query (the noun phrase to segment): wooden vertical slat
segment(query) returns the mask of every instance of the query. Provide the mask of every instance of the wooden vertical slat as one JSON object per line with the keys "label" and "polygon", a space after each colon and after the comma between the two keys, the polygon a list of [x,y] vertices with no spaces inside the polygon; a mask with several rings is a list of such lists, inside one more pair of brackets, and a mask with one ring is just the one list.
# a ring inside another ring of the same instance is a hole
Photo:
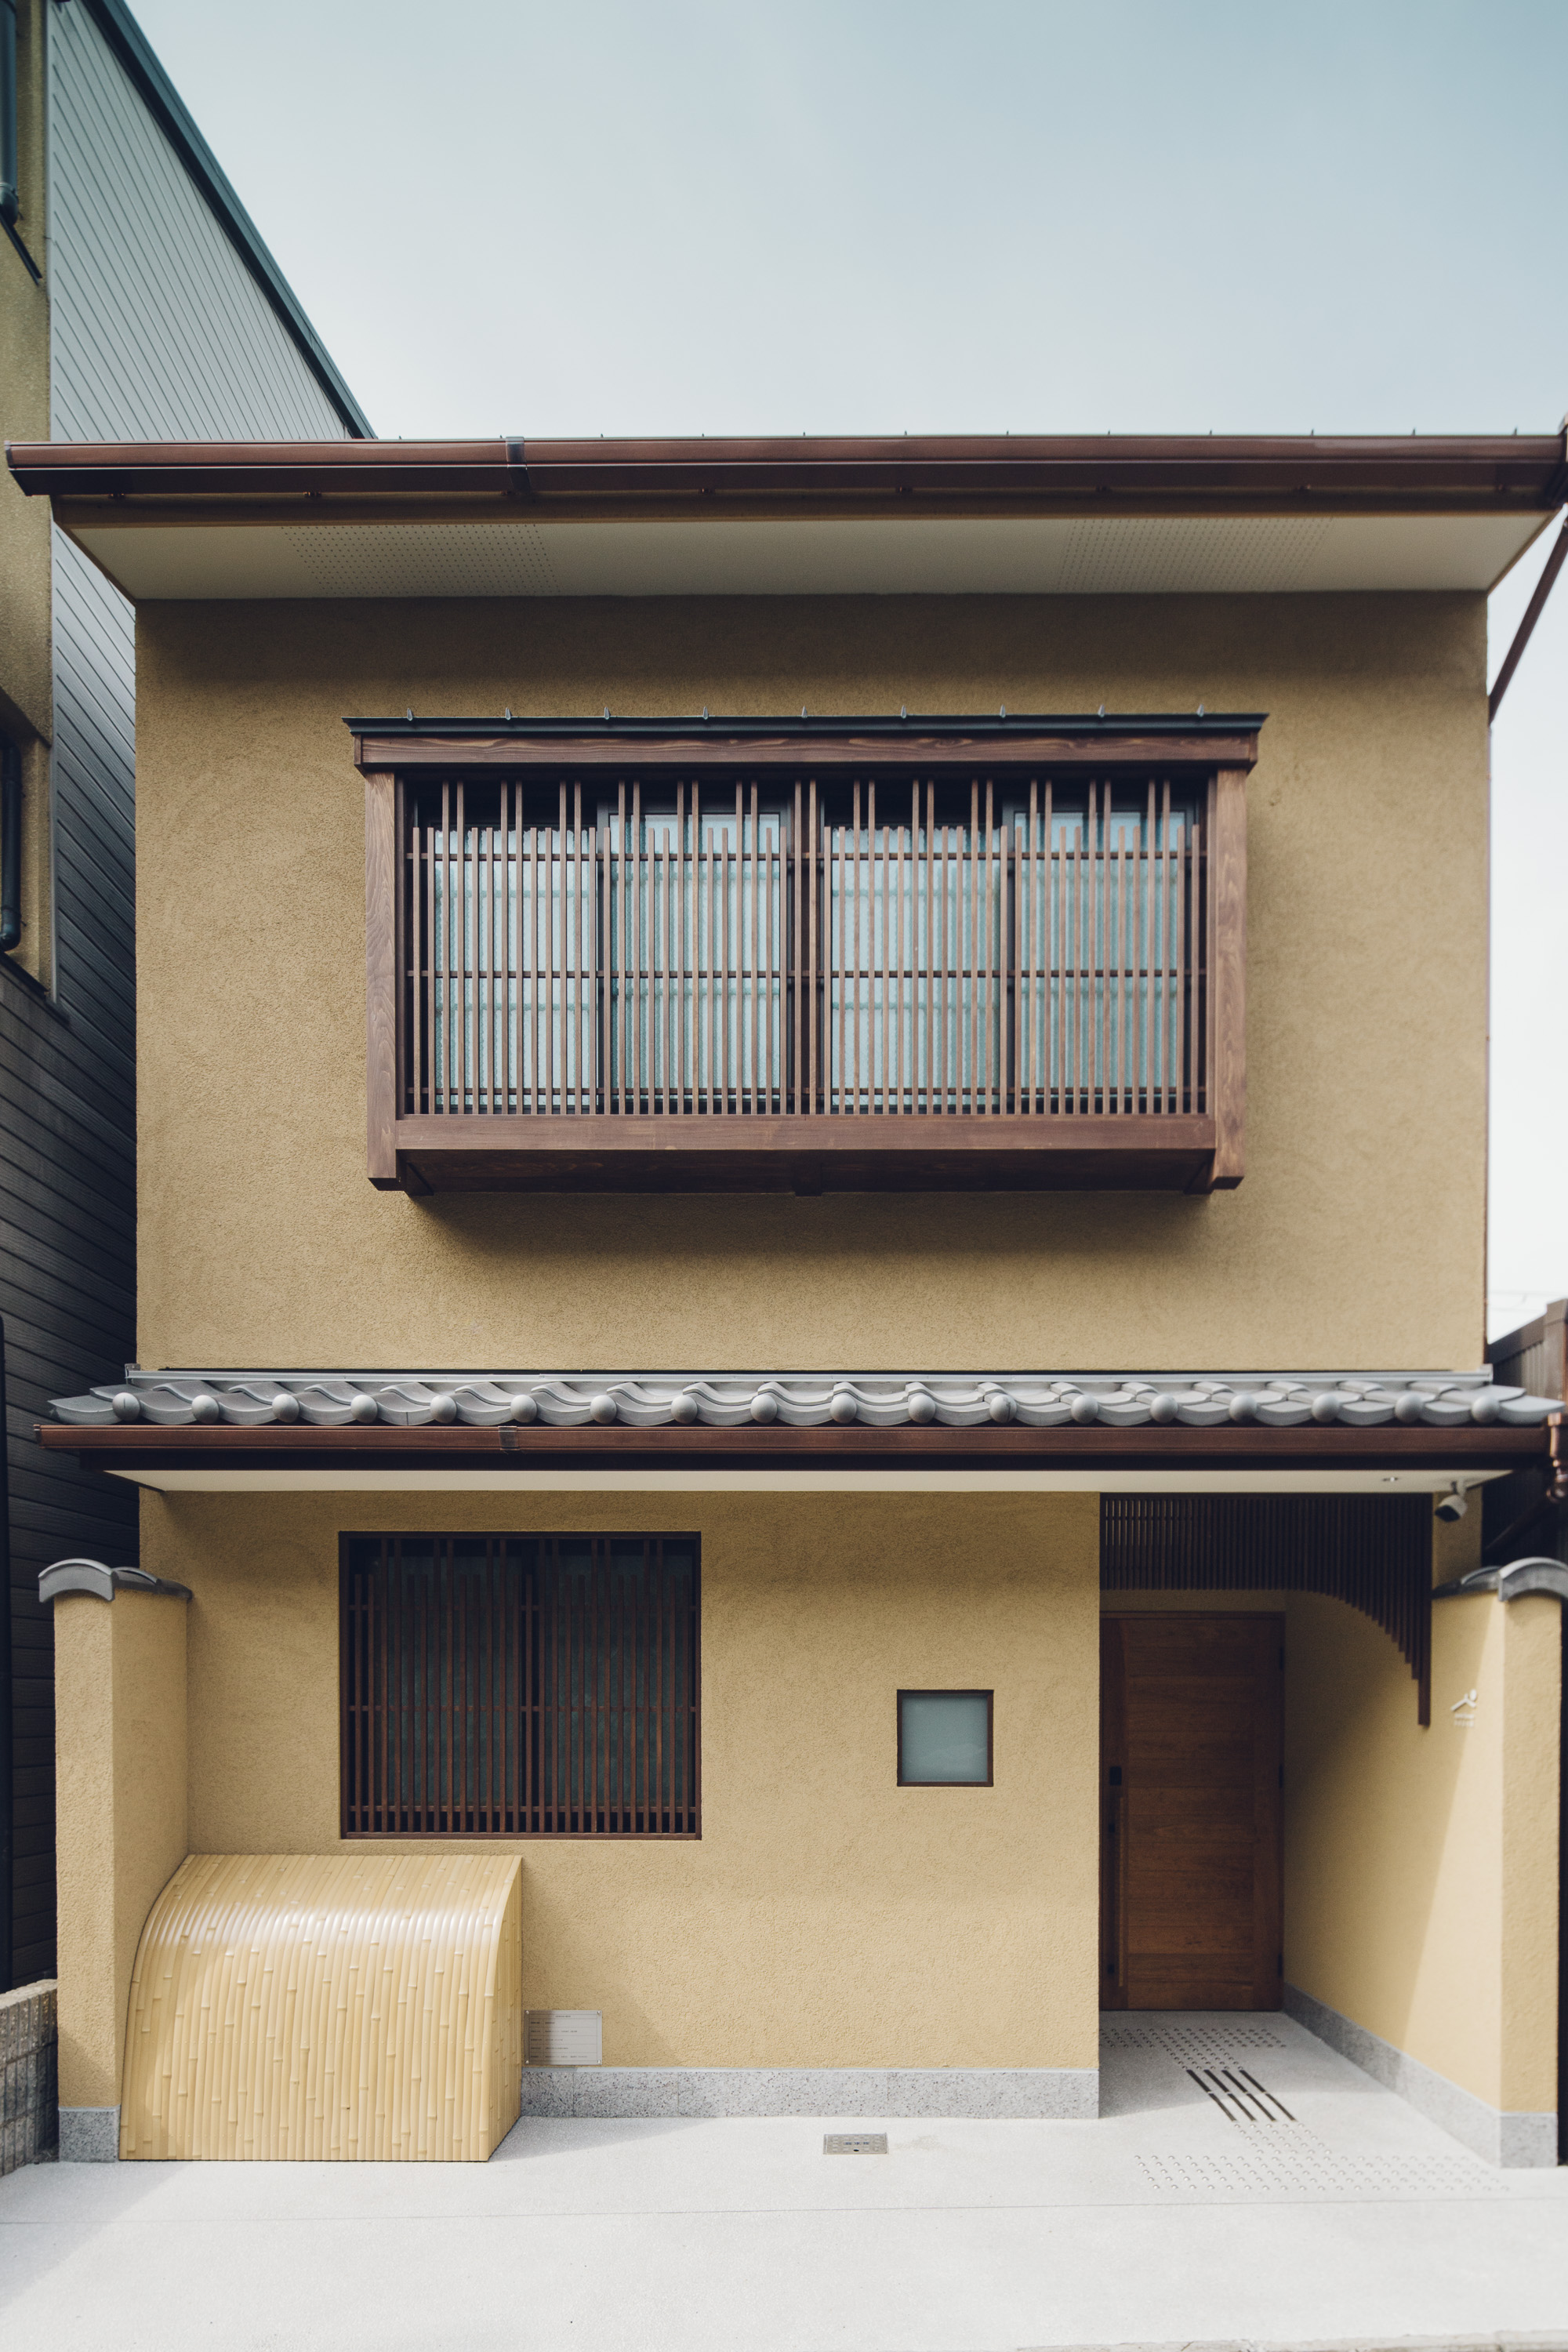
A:
{"label": "wooden vertical slat", "polygon": [[1217,1142],[1207,1182],[1215,1189],[1234,1189],[1243,1176],[1246,1084],[1245,1037],[1245,969],[1247,867],[1246,770],[1220,768],[1213,780],[1208,851],[1208,894],[1207,951],[1209,966],[1210,1030],[1209,1094]]}
{"label": "wooden vertical slat", "polygon": [[1018,1070],[1018,1105],[1020,1111],[1034,1113],[1037,1109],[1037,1074],[1038,1027],[1039,919],[1037,903],[1039,869],[1037,839],[1038,811],[1037,779],[1030,779],[1026,835],[1023,856],[1018,865],[1016,890],[1020,902],[1016,916],[1018,970],[1016,1023]]}
{"label": "wooden vertical slat", "polygon": [[1061,924],[1061,864],[1057,852],[1054,835],[1054,785],[1047,777],[1042,811],[1041,846],[1045,865],[1041,905],[1040,971],[1042,981],[1039,998],[1042,1030],[1039,1066],[1042,1110],[1058,1116],[1063,1108],[1064,1064],[1062,1051],[1062,1019],[1066,996]]}
{"label": "wooden vertical slat", "polygon": [[784,899],[787,978],[784,983],[783,1034],[786,1066],[781,1109],[787,1114],[800,1115],[805,1108],[802,1096],[804,1032],[802,999],[804,973],[803,789],[797,777],[785,812],[787,881],[780,878]]}
{"label": "wooden vertical slat", "polygon": [[1161,982],[1154,1001],[1157,1011],[1157,1061],[1152,1062],[1151,1077],[1157,1082],[1151,1107],[1160,1113],[1174,1109],[1171,1090],[1171,1006],[1176,992],[1175,984],[1170,882],[1172,845],[1171,838],[1170,785],[1168,780],[1163,784],[1158,816],[1158,856],[1153,868],[1158,886],[1158,942]]}
{"label": "wooden vertical slat", "polygon": [[436,836],[434,825],[423,826],[424,872],[423,887],[425,906],[424,941],[425,978],[423,992],[426,1010],[424,1053],[424,1083],[427,1109],[433,1114],[443,1107],[440,1100],[437,1042],[438,1034],[437,1010],[438,982],[436,958],[437,923],[437,883]]}
{"label": "wooden vertical slat", "polygon": [[[400,1826],[395,1815],[395,1795],[391,1780],[393,1749],[391,1717],[401,1683],[400,1653],[398,1663],[398,1684],[393,1684],[393,1654],[401,1638],[402,1611],[391,1607],[392,1558],[401,1549],[395,1539],[381,1539],[379,1586],[381,1600],[382,1688],[381,1740],[381,1816],[375,1826],[388,1833]],[[397,1742],[397,1753],[401,1754],[401,1741]]]}
{"label": "wooden vertical slat", "polygon": [[[499,997],[496,926],[498,875],[499,835],[495,825],[487,824],[478,836],[484,849],[483,880],[477,896],[477,918],[483,917],[483,954],[478,957],[485,979],[476,982],[476,995],[483,998],[476,1012],[476,1049],[479,1058],[479,1075],[485,1096],[483,1106],[492,1115],[503,1106],[498,1101],[500,1062],[496,1024]],[[483,1045],[479,1045],[479,1017],[482,1012]]]}
{"label": "wooden vertical slat", "polygon": [[405,860],[407,896],[406,953],[400,957],[399,1008],[406,1007],[408,1027],[405,1054],[402,1055],[402,1082],[399,1098],[405,1112],[417,1116],[425,1107],[422,1099],[424,985],[423,944],[422,835],[415,815],[413,795],[406,794],[397,819],[399,856]]}
{"label": "wooden vertical slat", "polygon": [[1189,969],[1188,1035],[1188,1107],[1194,1114],[1208,1109],[1210,1101],[1203,1048],[1206,1029],[1207,959],[1203,921],[1203,863],[1207,843],[1206,816],[1193,823],[1188,859],[1186,923]]}
{"label": "wooden vertical slat", "polygon": [[595,814],[594,903],[598,935],[594,954],[596,1049],[599,1062],[592,1108],[606,1115],[614,1110],[614,913],[612,889],[611,823],[602,807]]}
{"label": "wooden vertical slat", "polygon": [[687,934],[686,877],[685,786],[678,782],[674,820],[665,837],[665,898],[666,918],[664,995],[667,1008],[666,1049],[666,1105],[670,1113],[679,1114],[685,1107],[685,961]]}
{"label": "wooden vertical slat", "polygon": [[492,827],[476,823],[474,833],[474,928],[475,933],[474,1108],[477,1113],[494,1111],[495,1057],[493,1049],[494,987],[494,934],[495,841]]}
{"label": "wooden vertical slat", "polygon": [[448,1024],[453,1045],[453,1110],[459,1115],[468,1108],[469,1070],[467,996],[468,946],[468,855],[469,838],[466,820],[466,792],[460,780],[455,792],[456,884],[448,880],[450,904],[448,935],[452,950]]}
{"label": "wooden vertical slat", "polygon": [[1133,961],[1130,935],[1130,866],[1125,829],[1118,828],[1116,842],[1117,913],[1116,919],[1116,950],[1117,970],[1114,987],[1116,1110],[1123,1116],[1131,1109],[1129,1060],[1130,969]]}
{"label": "wooden vertical slat", "polygon": [[910,865],[907,851],[912,851],[912,835],[918,800],[918,785],[911,783],[910,829],[907,832],[900,819],[897,827],[897,855],[895,889],[897,1018],[895,1034],[894,1108],[902,1116],[912,1108],[907,1070],[912,1060],[912,1052],[906,1057],[905,1039],[908,1034],[912,1050],[914,1011],[911,976],[913,961],[912,951],[906,957],[906,893]]}
{"label": "wooden vertical slat", "polygon": [[1060,886],[1061,901],[1058,951],[1061,984],[1060,1024],[1062,1064],[1062,1103],[1064,1110],[1075,1112],[1078,1069],[1078,1026],[1079,995],[1076,969],[1079,820],[1075,817],[1062,849]]}
{"label": "wooden vertical slat", "polygon": [[1081,1018],[1082,992],[1079,972],[1081,963],[1080,924],[1082,881],[1081,845],[1087,829],[1089,799],[1086,799],[1085,816],[1074,824],[1070,847],[1064,848],[1064,924],[1062,951],[1064,991],[1063,1029],[1069,1056],[1067,1078],[1068,1108],[1078,1111],[1080,1063],[1079,1024]]}
{"label": "wooden vertical slat", "polygon": [[749,1040],[749,1110],[754,1117],[760,1108],[759,1093],[761,1045],[761,918],[760,877],[761,851],[757,785],[753,781],[750,788],[749,817],[751,832],[749,980],[750,1005],[746,1030]]}
{"label": "wooden vertical slat", "polygon": [[842,948],[840,995],[846,1038],[840,1070],[841,1108],[853,1115],[859,1109],[859,978],[860,974],[859,853],[861,832],[861,786],[858,778],[853,785],[850,830],[840,892]]}
{"label": "wooden vertical slat", "polygon": [[1059,1115],[1068,1110],[1068,1084],[1071,990],[1067,966],[1067,928],[1068,913],[1068,840],[1058,852],[1050,814],[1050,793],[1047,786],[1047,814],[1045,828],[1047,866],[1047,915],[1044,957],[1047,977],[1047,1106]]}
{"label": "wooden vertical slat", "polygon": [[1187,1021],[1187,995],[1192,984],[1186,926],[1187,867],[1192,854],[1191,824],[1184,815],[1179,842],[1173,845],[1171,898],[1174,929],[1173,957],[1173,1004],[1170,1023],[1172,1063],[1172,1111],[1180,1116],[1187,1102],[1184,1080]]}
{"label": "wooden vertical slat", "polygon": [[[890,945],[889,934],[887,824],[876,822],[874,781],[869,789],[870,814],[868,834],[868,943],[872,964],[869,992],[868,1059],[870,1063],[868,1108],[879,1114],[888,1110],[890,1061]],[[880,990],[880,1017],[878,1013],[879,982]]]}
{"label": "wooden vertical slat", "polygon": [[645,954],[643,835],[639,778],[633,778],[627,866],[629,879],[628,950],[630,1003],[627,1060],[627,1076],[631,1092],[631,1108],[638,1114],[651,1106],[644,1100],[643,1046],[644,958]]}
{"label": "wooden vertical slat", "polygon": [[395,1143],[398,1078],[396,911],[399,878],[395,779],[390,772],[365,772],[365,894],[367,1131],[367,1173],[377,1189],[395,1189],[398,1182]]}
{"label": "wooden vertical slat", "polygon": [[936,992],[941,1076],[939,1107],[943,1112],[957,1109],[958,1051],[961,1040],[962,990],[956,969],[963,951],[956,940],[962,888],[959,869],[952,852],[952,828],[944,824],[940,829],[940,849],[936,864],[937,909],[941,936],[937,963],[941,977]]}

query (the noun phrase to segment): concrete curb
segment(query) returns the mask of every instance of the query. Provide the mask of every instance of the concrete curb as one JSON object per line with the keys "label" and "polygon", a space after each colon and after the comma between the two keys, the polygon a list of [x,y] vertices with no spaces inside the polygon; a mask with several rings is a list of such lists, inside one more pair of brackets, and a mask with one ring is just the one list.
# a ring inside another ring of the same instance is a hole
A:
{"label": "concrete curb", "polygon": [[1491,2332],[1444,2336],[1394,2336],[1379,2334],[1336,2339],[1179,2339],[1092,2345],[1046,2345],[1020,2347],[1020,2352],[1568,2352],[1568,2332],[1540,2333]]}
{"label": "concrete curb", "polygon": [[800,2116],[816,2118],[1093,2120],[1099,2113],[1099,2072],[1093,2069],[836,2069],[566,2067],[524,2065],[521,2075],[521,2115],[545,2119],[628,2119]]}

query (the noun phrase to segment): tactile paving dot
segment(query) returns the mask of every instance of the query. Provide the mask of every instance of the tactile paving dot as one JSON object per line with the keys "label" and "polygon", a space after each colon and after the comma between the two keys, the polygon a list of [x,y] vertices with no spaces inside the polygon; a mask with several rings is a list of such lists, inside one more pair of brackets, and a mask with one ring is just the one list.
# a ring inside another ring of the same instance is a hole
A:
{"label": "tactile paving dot", "polygon": [[1212,2197],[1216,2194],[1352,2197],[1355,2199],[1499,2196],[1506,2192],[1491,2173],[1477,2161],[1445,2155],[1350,2157],[1339,2153],[1301,2126],[1278,2134],[1260,2125],[1236,2126],[1245,2152],[1212,2157],[1199,2154],[1141,2155],[1137,2160],[1148,2187],[1172,2194]]}
{"label": "tactile paving dot", "polygon": [[1101,2026],[1102,2047],[1159,2050],[1181,2062],[1224,2060],[1240,2052],[1289,2046],[1286,2038],[1266,2026],[1244,2025],[1218,2030],[1180,2026]]}

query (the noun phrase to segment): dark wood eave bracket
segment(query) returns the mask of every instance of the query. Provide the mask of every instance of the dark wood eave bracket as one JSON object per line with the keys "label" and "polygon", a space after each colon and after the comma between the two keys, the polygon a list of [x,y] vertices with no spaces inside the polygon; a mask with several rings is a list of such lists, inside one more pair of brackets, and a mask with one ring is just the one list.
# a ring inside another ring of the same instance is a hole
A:
{"label": "dark wood eave bracket", "polygon": [[947,511],[1079,514],[1101,512],[1190,513],[1552,511],[1568,493],[1564,435],[1529,436],[1006,436],[428,442],[7,443],[8,467],[24,492],[62,499],[168,505],[168,520],[218,520],[214,502],[258,509],[269,501],[313,500],[312,520],[328,520],[337,501],[348,520],[364,520],[373,502],[419,499],[503,513],[521,505],[558,514],[712,510],[848,512],[884,509],[889,499],[932,499]]}
{"label": "dark wood eave bracket", "polygon": [[1381,1469],[1473,1475],[1514,1470],[1548,1456],[1550,1428],[1311,1425],[1288,1429],[1238,1424],[1206,1430],[1160,1426],[959,1429],[827,1424],[819,1428],[668,1426],[647,1431],[615,1426],[478,1428],[434,1424],[417,1428],[263,1426],[156,1428],[139,1423],[83,1427],[49,1423],[35,1428],[45,1452],[75,1453],[85,1468],[128,1471],[440,1470],[682,1471],[1127,1472],[1363,1472]]}

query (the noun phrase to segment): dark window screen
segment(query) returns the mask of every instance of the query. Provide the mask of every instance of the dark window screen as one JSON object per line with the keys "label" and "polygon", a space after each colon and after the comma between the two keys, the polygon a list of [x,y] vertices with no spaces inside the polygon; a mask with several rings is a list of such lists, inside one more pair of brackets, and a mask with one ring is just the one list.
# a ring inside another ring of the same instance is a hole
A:
{"label": "dark window screen", "polygon": [[342,1815],[344,1835],[694,1836],[699,1832],[698,1540],[693,1537],[397,1535],[343,1538],[342,1576]]}

